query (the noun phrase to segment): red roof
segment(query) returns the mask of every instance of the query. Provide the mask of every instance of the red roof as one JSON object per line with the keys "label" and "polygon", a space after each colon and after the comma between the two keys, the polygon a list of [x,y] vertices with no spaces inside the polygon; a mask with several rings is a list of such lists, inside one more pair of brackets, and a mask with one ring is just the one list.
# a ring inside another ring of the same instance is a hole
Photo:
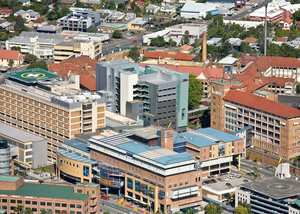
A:
{"label": "red roof", "polygon": [[293,82],[294,80],[289,78],[267,77],[263,77],[262,73],[271,67],[280,68],[300,68],[300,60],[293,58],[287,57],[265,56],[256,58],[247,56],[243,57],[243,63],[248,65],[243,72],[236,75],[236,79],[242,82],[243,87],[250,92],[254,91],[257,89],[262,87],[267,84],[272,83],[282,86],[287,82]]}
{"label": "red roof", "polygon": [[0,49],[0,59],[13,60],[21,60],[23,59],[23,55],[18,51],[10,50],[6,50]]}
{"label": "red roof", "polygon": [[262,97],[257,96],[247,92],[244,92],[235,90],[231,90],[225,95],[224,100],[244,106],[262,111],[273,114],[280,117],[285,118],[289,118],[300,117],[300,110],[277,102],[272,101]]}
{"label": "red roof", "polygon": [[75,57],[65,60],[59,63],[51,64],[48,67],[48,69],[55,72],[59,75],[63,77],[67,77],[70,74],[75,74],[80,75],[80,84],[85,88],[91,91],[95,91],[96,89],[96,65],[97,61],[92,59],[87,56],[82,56],[75,58]]}
{"label": "red roof", "polygon": [[4,15],[8,15],[12,14],[13,10],[9,8],[5,7],[4,8],[0,8],[0,14]]}
{"label": "red roof", "polygon": [[145,50],[144,52],[144,56],[147,58],[156,59],[165,59],[167,58],[176,60],[189,61],[193,61],[194,56],[191,55],[186,53],[173,51],[161,51],[163,50],[155,51],[149,51]]}

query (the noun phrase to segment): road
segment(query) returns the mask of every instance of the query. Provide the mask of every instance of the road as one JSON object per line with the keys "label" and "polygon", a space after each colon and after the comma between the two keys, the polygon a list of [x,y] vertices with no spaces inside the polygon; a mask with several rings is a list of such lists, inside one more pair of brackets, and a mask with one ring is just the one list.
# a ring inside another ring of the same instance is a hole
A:
{"label": "road", "polygon": [[108,211],[109,213],[118,214],[139,214],[139,213],[127,208],[123,207],[120,206],[116,204],[111,201],[102,200],[101,199],[100,204],[102,211]]}
{"label": "road", "polygon": [[138,34],[133,36],[121,39],[117,39],[109,41],[103,44],[102,50],[102,54],[105,55],[106,55],[124,50],[124,49],[128,49],[128,48],[140,45],[142,42],[142,34]]}
{"label": "road", "polygon": [[230,16],[225,17],[225,19],[230,20],[241,20],[248,16],[251,13],[255,10],[263,6],[264,6],[264,0],[255,0],[257,1],[253,1],[253,3],[257,3],[257,6],[255,7],[247,6],[247,5],[240,9],[240,10],[236,15]]}
{"label": "road", "polygon": [[244,159],[245,160],[241,160],[241,170],[245,172],[253,172],[253,171],[257,166],[257,168],[259,172],[262,177],[270,177],[274,176],[274,169],[268,168],[267,168],[256,163],[252,161]]}

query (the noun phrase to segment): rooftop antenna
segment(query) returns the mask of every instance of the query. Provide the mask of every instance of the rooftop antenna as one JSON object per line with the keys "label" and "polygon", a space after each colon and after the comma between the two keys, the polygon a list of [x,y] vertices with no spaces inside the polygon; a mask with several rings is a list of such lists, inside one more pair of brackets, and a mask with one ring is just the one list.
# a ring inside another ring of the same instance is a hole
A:
{"label": "rooftop antenna", "polygon": [[268,17],[267,12],[268,0],[265,0],[265,13],[264,28],[264,56],[268,55],[267,54],[267,15]]}

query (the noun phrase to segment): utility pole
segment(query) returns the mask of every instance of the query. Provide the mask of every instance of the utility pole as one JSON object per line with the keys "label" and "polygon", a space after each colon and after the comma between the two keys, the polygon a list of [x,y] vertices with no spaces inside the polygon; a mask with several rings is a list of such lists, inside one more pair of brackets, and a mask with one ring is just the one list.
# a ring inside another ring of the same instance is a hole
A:
{"label": "utility pole", "polygon": [[267,12],[268,0],[265,0],[265,13],[264,28],[264,56],[268,55],[267,54],[267,16],[268,18]]}

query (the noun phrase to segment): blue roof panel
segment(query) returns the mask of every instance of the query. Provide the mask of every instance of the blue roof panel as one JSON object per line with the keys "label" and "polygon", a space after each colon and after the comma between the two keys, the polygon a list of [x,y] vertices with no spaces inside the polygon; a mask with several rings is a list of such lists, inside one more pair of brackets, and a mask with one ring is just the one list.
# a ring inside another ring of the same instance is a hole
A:
{"label": "blue roof panel", "polygon": [[70,139],[72,140],[68,140],[64,141],[64,145],[65,144],[72,147],[82,151],[85,152],[89,152],[89,143],[87,142],[83,142],[82,140],[74,139]]}
{"label": "blue roof panel", "polygon": [[198,147],[205,147],[210,146],[214,144],[216,144],[220,142],[231,142],[240,139],[239,137],[231,134],[227,133],[211,128],[203,128],[197,130],[181,133],[177,133],[174,137],[174,145],[179,144],[183,142],[187,142],[194,145]]}
{"label": "blue roof panel", "polygon": [[172,164],[180,162],[192,160],[193,158],[191,154],[185,153],[177,153],[179,154],[170,155],[162,157],[161,157],[154,159],[156,161],[162,164],[169,165],[167,164]]}
{"label": "blue roof panel", "polygon": [[130,142],[129,140],[129,142],[117,145],[118,148],[123,149],[133,154],[139,154],[150,150],[160,148],[158,147],[151,147],[147,145],[131,140]]}
{"label": "blue roof panel", "polygon": [[218,141],[229,142],[233,141],[238,140],[241,138],[235,135],[231,134],[221,131],[218,130],[213,128],[203,128],[201,129],[196,130],[196,132],[210,136],[217,139]]}

